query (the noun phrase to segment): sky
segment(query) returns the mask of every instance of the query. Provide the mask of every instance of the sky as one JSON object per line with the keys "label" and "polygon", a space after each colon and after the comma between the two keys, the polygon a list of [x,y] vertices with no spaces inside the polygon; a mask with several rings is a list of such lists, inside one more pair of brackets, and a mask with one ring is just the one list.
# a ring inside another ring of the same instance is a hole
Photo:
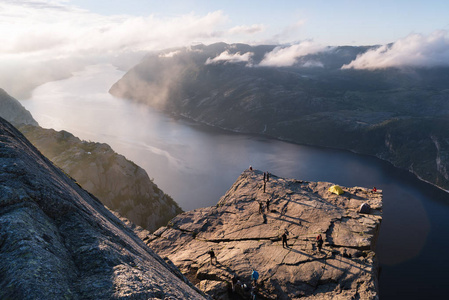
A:
{"label": "sky", "polygon": [[[179,0],[166,1],[143,0],[0,0],[0,69],[0,87],[19,99],[28,97],[33,88],[48,81],[64,78],[92,64],[111,63],[125,70],[131,67],[148,51],[199,44],[210,44],[215,42],[281,45],[265,62],[265,66],[287,66],[306,53],[322,50],[329,46],[350,45],[380,45],[380,48],[349,64],[344,68],[361,68],[370,69],[394,66],[400,64],[439,65],[449,61],[449,1],[443,0],[385,0],[371,1],[341,0],[337,1],[269,0],[229,1]],[[250,58],[250,54],[241,53],[242,57]]]}

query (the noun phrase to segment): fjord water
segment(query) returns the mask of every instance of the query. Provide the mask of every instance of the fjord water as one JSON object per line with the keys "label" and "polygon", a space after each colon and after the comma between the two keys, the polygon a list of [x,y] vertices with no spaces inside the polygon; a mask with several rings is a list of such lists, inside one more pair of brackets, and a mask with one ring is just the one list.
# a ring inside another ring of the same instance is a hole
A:
{"label": "fjord water", "polygon": [[35,89],[31,99],[21,101],[42,127],[68,131],[85,140],[108,143],[116,151],[145,169],[158,186],[175,199],[184,210],[215,205],[244,169],[251,165],[255,168],[280,176],[309,181],[327,181],[346,186],[376,187],[383,190],[383,220],[376,251],[381,262],[380,293],[381,299],[421,299],[445,297],[449,291],[449,286],[446,282],[449,261],[445,255],[449,242],[449,194],[419,180],[408,172],[396,169],[388,163],[375,158],[342,151],[297,145],[250,135],[232,133],[200,125],[184,119],[177,119],[144,106],[110,96],[107,92],[111,85],[124,74],[108,65],[92,66],[68,79],[47,83]]}

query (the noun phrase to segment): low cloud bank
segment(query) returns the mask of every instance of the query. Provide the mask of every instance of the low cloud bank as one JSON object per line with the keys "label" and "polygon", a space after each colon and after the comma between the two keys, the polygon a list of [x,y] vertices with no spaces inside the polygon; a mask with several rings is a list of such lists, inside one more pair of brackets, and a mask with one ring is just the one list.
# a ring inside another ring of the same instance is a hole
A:
{"label": "low cloud bank", "polygon": [[215,64],[224,62],[225,63],[236,63],[245,62],[249,63],[252,56],[253,56],[253,52],[247,52],[243,54],[237,53],[233,54],[226,50],[219,55],[214,58],[208,58],[205,63],[206,65],[209,64]]}
{"label": "low cloud bank", "polygon": [[[0,47],[0,64],[3,68],[0,72],[0,86],[13,96],[20,99],[24,99],[30,96],[32,90],[39,85],[46,82],[65,78],[89,65],[95,64],[110,63],[121,68],[129,68],[138,62],[145,52],[190,45],[198,42],[211,43],[222,41],[228,32],[222,28],[230,21],[222,11],[215,11],[203,15],[189,14],[168,18],[162,18],[152,15],[142,17],[126,15],[100,15],[74,6],[64,0],[19,0],[17,1],[0,1],[2,20],[0,24],[0,33],[2,40]],[[252,34],[264,29],[260,25],[238,27],[231,29],[231,33]]]}
{"label": "low cloud bank", "polygon": [[[270,52],[265,55],[263,59],[257,66],[278,67],[287,67],[296,64],[299,58],[304,56],[321,52],[329,51],[332,48],[315,43],[311,41],[306,41],[296,44],[286,47],[277,47]],[[317,66],[316,62],[312,65]]]}
{"label": "low cloud bank", "polygon": [[348,64],[343,66],[342,69],[379,69],[393,67],[426,67],[449,66],[449,39],[447,31],[436,31],[429,35],[416,34],[412,34],[389,45],[384,45],[372,50],[370,50],[360,55],[354,60]]}

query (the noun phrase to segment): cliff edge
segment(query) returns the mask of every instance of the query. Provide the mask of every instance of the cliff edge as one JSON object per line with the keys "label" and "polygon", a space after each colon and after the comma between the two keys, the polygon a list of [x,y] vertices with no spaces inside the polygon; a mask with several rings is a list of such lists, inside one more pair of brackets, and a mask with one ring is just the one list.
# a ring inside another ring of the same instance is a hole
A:
{"label": "cliff edge", "polygon": [[97,199],[79,186],[37,151],[28,140],[10,124],[0,118],[0,299],[7,299],[203,299],[204,297],[191,286],[173,265],[164,261],[150,249]]}
{"label": "cliff edge", "polygon": [[[218,299],[240,299],[254,293],[261,299],[378,299],[377,262],[374,250],[382,218],[382,192],[359,187],[343,188],[344,194],[338,195],[329,192],[332,183],[322,182],[308,182],[271,176],[264,186],[264,175],[259,170],[245,170],[216,206],[186,212],[174,218],[168,227],[162,227],[147,239],[148,245],[161,256],[166,256],[200,289]],[[255,288],[251,289],[251,273],[254,268],[260,275]],[[325,243],[320,251],[317,247],[316,238],[320,233]],[[362,203],[367,203],[371,208],[368,213],[359,213]],[[233,292],[231,283],[234,275],[243,283],[235,286]],[[287,233],[287,246],[282,242],[282,234]],[[211,260],[209,252],[212,248],[217,259]]]}

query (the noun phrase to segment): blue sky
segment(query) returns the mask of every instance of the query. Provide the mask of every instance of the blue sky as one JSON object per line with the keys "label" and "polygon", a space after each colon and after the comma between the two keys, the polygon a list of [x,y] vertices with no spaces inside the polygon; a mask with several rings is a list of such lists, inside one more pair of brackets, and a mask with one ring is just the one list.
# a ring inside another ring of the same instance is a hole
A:
{"label": "blue sky", "polygon": [[[0,66],[0,87],[6,87],[13,96],[24,97],[34,87],[45,82],[67,77],[89,65],[100,64],[112,64],[125,70],[140,60],[144,53],[168,48],[189,46],[200,43],[209,44],[216,42],[281,45],[272,53],[268,54],[263,62],[264,66],[287,66],[295,63],[300,56],[331,49],[327,46],[352,45],[379,45],[378,50],[372,50],[345,67],[370,69],[392,67],[405,65],[422,66],[449,65],[449,1],[445,0],[395,0],[364,1],[346,0],[334,1],[314,0],[280,0],[238,1],[174,0],[170,1],[136,0],[0,0]],[[251,53],[222,53],[218,58],[210,58],[210,62],[226,60],[233,61],[251,60]]]}
{"label": "blue sky", "polygon": [[269,40],[299,23],[299,28],[289,36],[279,42],[292,42],[309,39],[328,45],[362,45],[383,44],[393,42],[412,33],[428,34],[436,30],[449,30],[449,1],[443,0],[417,1],[419,0],[359,1],[352,0],[334,1],[271,0],[229,1],[184,0],[166,1],[130,0],[126,1],[116,0],[73,0],[68,3],[102,15],[108,15],[127,14],[137,16],[144,16],[153,15],[163,18],[172,18],[191,13],[201,16],[214,11],[221,11],[229,18],[226,27],[240,26],[265,25],[264,33],[257,36],[262,40]]}

